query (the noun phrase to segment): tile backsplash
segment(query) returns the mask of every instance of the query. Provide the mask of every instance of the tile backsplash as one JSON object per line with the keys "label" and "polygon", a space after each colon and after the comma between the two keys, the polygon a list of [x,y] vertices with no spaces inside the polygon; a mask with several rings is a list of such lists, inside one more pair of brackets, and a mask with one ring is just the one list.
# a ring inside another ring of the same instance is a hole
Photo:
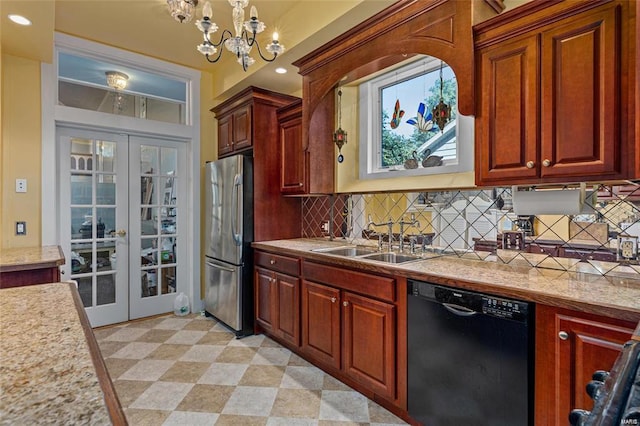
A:
{"label": "tile backsplash", "polygon": [[640,180],[623,185],[598,185],[588,188],[587,197],[580,214],[531,214],[516,216],[513,211],[511,188],[497,188],[486,190],[360,194],[337,194],[329,196],[307,197],[303,200],[303,237],[328,237],[351,243],[371,242],[381,244],[384,250],[388,249],[390,230],[392,247],[397,250],[402,235],[405,250],[428,251],[474,259],[606,275],[632,275],[640,277],[638,238],[640,234]]}

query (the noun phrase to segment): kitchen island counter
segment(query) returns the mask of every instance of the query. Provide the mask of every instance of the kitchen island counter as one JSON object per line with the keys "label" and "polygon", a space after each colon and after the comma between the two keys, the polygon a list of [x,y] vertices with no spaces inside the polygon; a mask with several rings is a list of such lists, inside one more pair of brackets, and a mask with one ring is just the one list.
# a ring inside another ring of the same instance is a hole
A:
{"label": "kitchen island counter", "polygon": [[0,424],[64,424],[121,425],[127,423],[119,403],[75,286],[68,283],[51,283],[4,289],[0,290],[2,305],[0,312],[0,412]]}
{"label": "kitchen island counter", "polygon": [[254,248],[286,255],[298,256],[309,260],[385,274],[399,276],[504,296],[517,298],[528,301],[636,322],[640,321],[640,279],[550,269],[511,265],[498,262],[467,259],[453,255],[437,256],[402,264],[392,264],[350,257],[331,255],[313,250],[336,246],[350,245],[344,241],[330,241],[326,239],[300,239],[268,241],[253,243]]}
{"label": "kitchen island counter", "polygon": [[0,288],[7,288],[34,284],[49,283],[60,281],[60,277],[59,266],[65,264],[65,259],[62,251],[59,246],[39,246],[35,247],[21,247],[0,249]]}

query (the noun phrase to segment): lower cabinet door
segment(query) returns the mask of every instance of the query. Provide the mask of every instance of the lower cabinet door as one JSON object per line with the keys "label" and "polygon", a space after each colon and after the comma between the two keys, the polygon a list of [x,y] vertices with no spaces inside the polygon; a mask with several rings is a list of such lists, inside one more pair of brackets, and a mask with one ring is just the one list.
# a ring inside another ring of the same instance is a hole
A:
{"label": "lower cabinet door", "polygon": [[536,400],[535,421],[536,425],[567,424],[567,419],[571,410],[576,408],[589,410],[593,409],[593,402],[586,392],[586,386],[592,378],[593,373],[598,370],[609,371],[620,353],[623,344],[631,338],[635,324],[613,319],[583,314],[567,310],[538,305],[536,309]]}
{"label": "lower cabinet door", "polygon": [[276,334],[284,340],[296,346],[300,346],[300,290],[300,279],[282,274],[276,273],[277,311]]}
{"label": "lower cabinet door", "polygon": [[395,307],[391,304],[378,301],[348,292],[344,292],[342,302],[344,310],[343,321],[344,350],[343,357],[343,369],[349,376],[373,390],[379,395],[393,399],[396,395],[396,343],[394,338],[395,322]]}
{"label": "lower cabinet door", "polygon": [[254,283],[255,287],[255,316],[258,323],[265,331],[273,333],[275,329],[275,323],[276,317],[275,306],[277,298],[276,292],[275,279],[273,278],[274,272],[260,268],[255,268],[255,279]]}
{"label": "lower cabinet door", "polygon": [[311,357],[318,362],[339,369],[341,353],[340,346],[340,291],[334,288],[305,280],[302,280],[302,350]]}

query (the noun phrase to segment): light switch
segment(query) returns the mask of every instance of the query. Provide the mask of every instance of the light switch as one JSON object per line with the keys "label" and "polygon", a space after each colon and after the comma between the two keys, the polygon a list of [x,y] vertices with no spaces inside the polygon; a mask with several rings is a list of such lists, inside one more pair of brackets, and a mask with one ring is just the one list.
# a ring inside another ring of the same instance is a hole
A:
{"label": "light switch", "polygon": [[27,179],[16,179],[16,187],[15,191],[18,193],[26,193],[27,191]]}
{"label": "light switch", "polygon": [[17,223],[16,221],[16,235],[26,235],[26,222],[22,221],[18,221]]}

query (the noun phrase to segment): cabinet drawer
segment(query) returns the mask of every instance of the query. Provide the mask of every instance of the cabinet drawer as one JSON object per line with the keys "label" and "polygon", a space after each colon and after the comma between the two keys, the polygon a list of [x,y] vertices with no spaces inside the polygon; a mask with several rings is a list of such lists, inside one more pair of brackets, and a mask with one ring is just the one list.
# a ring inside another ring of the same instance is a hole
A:
{"label": "cabinet drawer", "polygon": [[314,263],[310,262],[303,262],[303,275],[305,279],[316,282],[328,284],[332,286],[392,302],[395,301],[395,280],[391,278],[378,276]]}
{"label": "cabinet drawer", "polygon": [[255,264],[275,271],[280,272],[294,276],[299,276],[300,272],[300,260],[295,258],[288,257],[264,252],[256,251],[255,254]]}

